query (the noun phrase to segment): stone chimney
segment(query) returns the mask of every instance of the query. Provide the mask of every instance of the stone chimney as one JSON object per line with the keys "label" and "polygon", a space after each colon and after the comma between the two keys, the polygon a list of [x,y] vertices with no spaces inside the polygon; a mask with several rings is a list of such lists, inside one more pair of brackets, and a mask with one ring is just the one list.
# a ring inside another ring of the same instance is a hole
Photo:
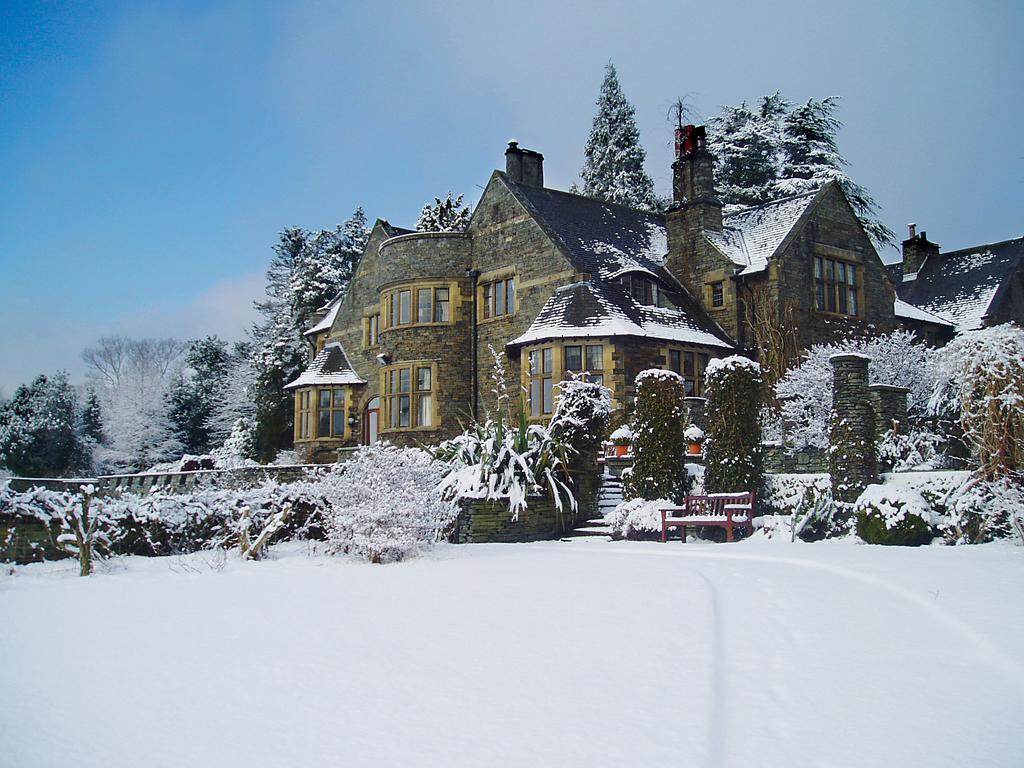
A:
{"label": "stone chimney", "polygon": [[722,230],[722,204],[715,192],[713,169],[713,158],[706,148],[706,130],[704,126],[687,125],[676,129],[675,142],[676,159],[673,165],[673,196],[675,206],[687,212],[695,228]]}
{"label": "stone chimney", "polygon": [[511,140],[505,152],[506,162],[506,173],[512,180],[528,186],[544,187],[543,175],[543,155],[536,151],[520,148],[517,141]]}
{"label": "stone chimney", "polygon": [[939,245],[929,242],[924,231],[919,234],[916,233],[916,224],[909,224],[909,238],[902,242],[902,251],[903,257],[902,272],[904,280],[914,279],[926,260],[930,256],[939,256]]}

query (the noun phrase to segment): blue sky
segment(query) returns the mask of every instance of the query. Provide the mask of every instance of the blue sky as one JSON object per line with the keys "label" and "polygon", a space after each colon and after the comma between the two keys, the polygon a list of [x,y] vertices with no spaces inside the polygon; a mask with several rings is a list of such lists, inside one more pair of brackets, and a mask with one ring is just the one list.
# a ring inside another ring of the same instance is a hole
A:
{"label": "blue sky", "polygon": [[0,390],[8,396],[20,381],[62,368],[81,378],[80,350],[104,334],[193,337],[210,333],[238,339],[247,327],[276,234],[285,226],[332,227],[362,204],[369,216],[411,226],[423,202],[450,189],[475,199],[511,137],[545,154],[547,185],[566,189],[577,176],[605,62],[614,61],[626,96],[635,104],[649,169],[660,192],[669,192],[672,132],[664,117],[671,101],[685,93],[701,115],[780,88],[792,100],[841,95],[842,144],[853,178],[870,189],[882,207],[882,217],[901,237],[913,220],[946,250],[1021,235],[1024,182],[1020,40],[1024,8],[1019,2],[701,3],[317,3],[38,3],[6,1],[0,9]]}

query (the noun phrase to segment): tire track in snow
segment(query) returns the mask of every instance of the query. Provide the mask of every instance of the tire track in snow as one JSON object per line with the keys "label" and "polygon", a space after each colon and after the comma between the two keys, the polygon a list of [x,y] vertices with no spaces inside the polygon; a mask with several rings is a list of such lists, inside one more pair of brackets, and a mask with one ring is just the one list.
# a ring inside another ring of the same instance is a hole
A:
{"label": "tire track in snow", "polygon": [[690,569],[706,584],[711,618],[711,645],[710,678],[711,698],[709,736],[708,766],[712,768],[725,765],[724,757],[726,745],[725,723],[728,722],[727,715],[726,684],[724,671],[725,665],[723,655],[725,647],[722,614],[718,590],[714,583],[701,571],[691,567]]}
{"label": "tire track in snow", "polygon": [[617,549],[602,550],[624,556],[659,557],[668,557],[725,561],[729,560],[788,565],[822,571],[886,591],[895,597],[919,609],[941,625],[960,636],[971,648],[978,661],[1004,675],[1008,675],[1020,689],[1024,692],[1024,667],[1018,661],[995,646],[991,640],[941,607],[910,590],[889,583],[880,578],[836,565],[785,557],[773,557],[749,554],[659,550]]}

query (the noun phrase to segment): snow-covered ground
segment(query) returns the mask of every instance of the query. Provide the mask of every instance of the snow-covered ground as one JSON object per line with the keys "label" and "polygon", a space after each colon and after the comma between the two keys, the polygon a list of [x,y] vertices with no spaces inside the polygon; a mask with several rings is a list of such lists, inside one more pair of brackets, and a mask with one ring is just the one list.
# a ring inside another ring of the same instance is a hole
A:
{"label": "snow-covered ground", "polygon": [[669,766],[1020,766],[1020,715],[1024,708],[1024,549],[1007,545],[906,549],[860,546],[845,542],[789,545],[761,541],[730,545],[585,541],[448,547],[397,565],[375,566],[309,554],[305,545],[283,545],[269,562],[218,564],[212,556],[124,560],[91,579],[77,579],[70,563],[22,567],[0,579],[0,764],[14,766]]}

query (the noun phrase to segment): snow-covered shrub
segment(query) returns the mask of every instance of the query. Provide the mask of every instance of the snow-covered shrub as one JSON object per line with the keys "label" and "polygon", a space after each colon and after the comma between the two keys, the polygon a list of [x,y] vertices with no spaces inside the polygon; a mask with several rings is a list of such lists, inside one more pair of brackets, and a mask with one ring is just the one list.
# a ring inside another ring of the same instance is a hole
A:
{"label": "snow-covered shrub", "polygon": [[930,542],[934,536],[934,527],[940,523],[941,519],[919,492],[908,486],[900,484],[872,484],[867,487],[854,504],[857,535],[868,544],[876,544],[906,546],[918,546]]}
{"label": "snow-covered shrub", "polygon": [[328,540],[333,551],[354,555],[377,563],[398,561],[445,536],[455,521],[456,506],[442,497],[441,482],[446,467],[425,450],[414,448],[399,448],[382,443],[358,449],[354,456],[321,481],[328,507],[325,517]]}
{"label": "snow-covered shrub", "polygon": [[626,538],[635,538],[661,532],[661,520],[660,509],[678,506],[673,501],[665,499],[648,500],[641,498],[635,498],[621,503],[605,517],[605,521],[611,529],[614,535]]}
{"label": "snow-covered shrub", "polygon": [[877,456],[880,464],[897,472],[938,469],[946,465],[946,458],[940,449],[944,442],[944,438],[926,427],[912,429],[905,433],[891,428],[881,435],[877,445]]}
{"label": "snow-covered shrub", "polygon": [[888,335],[859,340],[848,340],[841,343],[816,345],[809,349],[803,362],[788,371],[776,385],[775,394],[781,405],[781,415],[784,426],[786,452],[793,454],[809,447],[823,450],[829,448],[829,432],[832,401],[833,368],[829,361],[833,355],[855,353],[870,357],[869,382],[910,388],[908,399],[908,416],[913,420],[925,416],[937,373],[932,360],[934,352],[925,346],[914,342],[913,334],[907,331],[897,331]]}
{"label": "snow-covered shrub", "polygon": [[712,359],[705,370],[705,391],[707,399],[705,418],[708,435],[704,443],[705,467],[705,483],[709,492],[724,493],[751,491],[759,491],[763,481],[763,465],[759,419],[762,397],[762,374],[759,364],[741,356],[732,356],[722,359]]}
{"label": "snow-covered shrub", "polygon": [[601,438],[607,427],[611,412],[611,391],[605,386],[575,376],[558,384],[559,395],[556,407],[549,426],[550,433],[558,440],[570,446],[578,453],[583,452],[586,445],[590,453],[595,453]]}
{"label": "snow-covered shrub", "polygon": [[986,481],[976,476],[965,483],[950,496],[947,507],[947,515],[941,526],[948,540],[955,544],[971,544],[984,542],[995,538],[1016,537],[1024,544],[1024,486],[1019,479],[1005,477]]}
{"label": "snow-covered shrub", "polygon": [[765,475],[764,492],[758,503],[758,513],[779,519],[786,518],[785,528],[791,539],[799,538],[811,541],[827,537],[841,536],[848,532],[848,528],[835,514],[835,505],[832,497],[831,480],[828,473],[807,474],[782,473]]}
{"label": "snow-covered shrub", "polygon": [[455,502],[461,499],[507,500],[512,520],[517,520],[520,513],[527,509],[530,495],[549,494],[559,511],[576,511],[576,500],[569,485],[567,469],[571,448],[555,436],[549,427],[527,423],[523,413],[517,427],[508,426],[502,419],[474,425],[464,433],[442,443],[433,450],[433,455],[446,466],[439,486],[444,499]]}
{"label": "snow-covered shrub", "polygon": [[624,491],[627,499],[671,499],[676,504],[682,504],[689,488],[689,477],[685,470],[686,440],[683,433],[689,420],[685,401],[686,393],[683,380],[677,373],[656,369],[642,371],[636,378],[636,394],[633,421],[634,439],[633,443],[634,463],[631,471],[624,479]]}
{"label": "snow-covered shrub", "polygon": [[928,405],[930,413],[958,420],[965,437],[978,451],[981,476],[986,479],[1011,475],[1024,469],[1024,330],[1008,324],[965,333],[937,352],[937,368],[941,374]]}

